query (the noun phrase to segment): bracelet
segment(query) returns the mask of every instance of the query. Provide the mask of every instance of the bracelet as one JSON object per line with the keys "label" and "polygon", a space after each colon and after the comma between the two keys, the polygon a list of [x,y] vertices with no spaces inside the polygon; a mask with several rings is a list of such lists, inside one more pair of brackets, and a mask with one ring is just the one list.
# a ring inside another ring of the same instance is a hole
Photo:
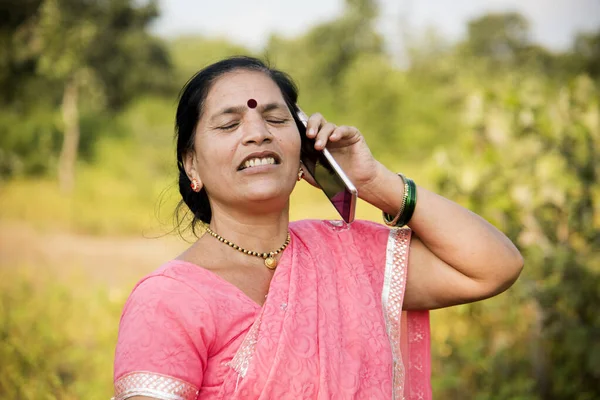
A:
{"label": "bracelet", "polygon": [[393,217],[384,212],[383,215],[384,221],[388,226],[399,227],[405,226],[411,219],[416,207],[417,193],[416,185],[412,179],[406,177],[402,174],[398,174],[404,182],[404,193],[401,205],[399,210],[395,217]]}
{"label": "bracelet", "polygon": [[384,222],[389,226],[398,226],[397,223],[404,211],[408,197],[408,180],[403,174],[399,173],[398,176],[400,176],[403,181],[404,185],[404,193],[401,205],[399,211],[393,219],[390,215],[384,212],[383,214]]}

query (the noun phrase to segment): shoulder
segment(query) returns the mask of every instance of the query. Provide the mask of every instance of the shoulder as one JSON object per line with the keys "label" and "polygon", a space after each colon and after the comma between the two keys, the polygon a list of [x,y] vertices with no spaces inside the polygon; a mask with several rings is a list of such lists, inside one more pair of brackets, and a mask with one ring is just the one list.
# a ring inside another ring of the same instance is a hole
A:
{"label": "shoulder", "polygon": [[132,291],[132,295],[141,292],[154,291],[158,293],[167,292],[170,290],[176,290],[180,293],[186,293],[190,292],[196,294],[200,291],[198,286],[193,283],[202,279],[200,268],[191,264],[177,260],[171,260],[160,267],[156,270],[140,279],[134,287]]}
{"label": "shoulder", "polygon": [[119,330],[118,348],[122,350],[128,347],[137,346],[138,341],[145,343],[161,343],[162,348],[171,342],[178,343],[182,341],[193,343],[193,347],[201,347],[200,340],[209,343],[215,332],[214,313],[210,301],[210,293],[204,293],[195,286],[193,281],[184,279],[188,276],[178,269],[176,263],[169,262],[154,272],[143,278],[135,285],[124,306],[120,319]]}
{"label": "shoulder", "polygon": [[168,262],[153,272],[139,280],[132,290],[125,304],[123,311],[123,316],[131,312],[136,313],[143,311],[154,315],[157,309],[169,310],[168,314],[175,313],[193,319],[192,315],[188,315],[190,308],[197,311],[201,310],[205,313],[210,311],[210,284],[199,267],[176,260]]}

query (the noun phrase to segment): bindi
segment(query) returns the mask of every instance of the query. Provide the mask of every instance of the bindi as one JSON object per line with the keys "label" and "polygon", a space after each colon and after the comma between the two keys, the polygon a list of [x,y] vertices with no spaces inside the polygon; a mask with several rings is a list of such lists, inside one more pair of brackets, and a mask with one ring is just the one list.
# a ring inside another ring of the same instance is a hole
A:
{"label": "bindi", "polygon": [[256,108],[257,106],[257,101],[254,99],[249,99],[247,102],[247,106],[252,109]]}

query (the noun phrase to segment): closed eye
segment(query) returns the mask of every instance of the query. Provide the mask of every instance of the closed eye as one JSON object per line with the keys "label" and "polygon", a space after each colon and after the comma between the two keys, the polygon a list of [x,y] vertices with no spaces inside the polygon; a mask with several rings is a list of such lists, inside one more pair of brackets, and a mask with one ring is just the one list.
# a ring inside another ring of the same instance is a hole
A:
{"label": "closed eye", "polygon": [[283,124],[288,122],[290,120],[286,119],[269,119],[266,121],[272,124]]}
{"label": "closed eye", "polygon": [[236,122],[230,124],[218,127],[219,130],[231,130],[238,126],[240,124]]}

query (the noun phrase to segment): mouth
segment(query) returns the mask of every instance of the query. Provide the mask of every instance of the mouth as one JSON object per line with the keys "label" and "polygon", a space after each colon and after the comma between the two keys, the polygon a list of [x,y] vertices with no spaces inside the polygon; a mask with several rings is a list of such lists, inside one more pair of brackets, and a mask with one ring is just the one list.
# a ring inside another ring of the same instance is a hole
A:
{"label": "mouth", "polygon": [[238,167],[238,171],[255,167],[269,165],[277,165],[281,163],[279,156],[275,153],[268,151],[265,152],[253,153],[247,156]]}

